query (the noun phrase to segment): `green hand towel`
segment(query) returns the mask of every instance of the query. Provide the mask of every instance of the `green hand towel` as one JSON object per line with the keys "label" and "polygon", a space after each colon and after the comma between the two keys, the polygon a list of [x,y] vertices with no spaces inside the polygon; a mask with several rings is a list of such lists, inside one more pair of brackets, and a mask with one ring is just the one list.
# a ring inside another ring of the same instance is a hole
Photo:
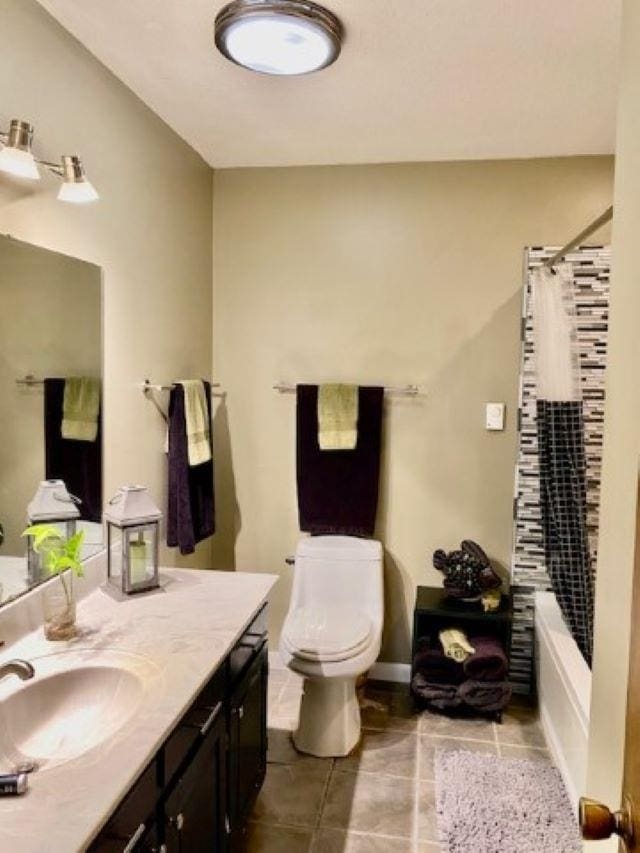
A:
{"label": "green hand towel", "polygon": [[212,455],[210,441],[210,423],[204,385],[202,380],[189,380],[179,380],[184,390],[184,402],[189,466],[193,467],[210,460]]}
{"label": "green hand towel", "polygon": [[63,418],[61,426],[61,432],[62,438],[67,439],[92,442],[96,440],[98,429],[98,421],[100,405],[100,379],[87,377],[72,377],[65,380],[63,404]]}
{"label": "green hand towel", "polygon": [[353,450],[357,444],[358,400],[358,387],[354,385],[338,384],[323,384],[318,387],[318,438],[320,450]]}

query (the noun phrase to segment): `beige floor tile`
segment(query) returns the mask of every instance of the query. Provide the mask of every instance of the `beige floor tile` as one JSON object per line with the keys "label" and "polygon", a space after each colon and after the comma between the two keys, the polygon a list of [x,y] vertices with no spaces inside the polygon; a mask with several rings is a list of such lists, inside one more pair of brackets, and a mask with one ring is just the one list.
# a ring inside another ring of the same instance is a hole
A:
{"label": "beige floor tile", "polygon": [[546,747],[544,735],[536,711],[532,709],[516,706],[509,709],[503,716],[503,720],[501,724],[496,725],[497,736],[500,743],[510,744],[520,746]]}
{"label": "beige floor tile", "polygon": [[406,732],[391,730],[363,730],[360,743],[348,757],[336,759],[336,769],[342,771],[380,773],[414,779],[416,763],[417,737],[413,732]]}
{"label": "beige floor tile", "polygon": [[438,837],[437,818],[435,784],[427,781],[422,781],[418,783],[418,806],[417,837],[419,841],[423,841],[438,842]]}
{"label": "beige floor tile", "polygon": [[309,853],[312,844],[313,830],[297,827],[281,827],[258,823],[250,823],[248,827],[244,853]]}
{"label": "beige floor tile", "polygon": [[374,834],[381,834],[405,838],[411,838],[413,819],[414,791],[414,781],[375,774],[338,772],[335,768],[332,773],[320,822],[321,827],[348,829]]}
{"label": "beige floor tile", "polygon": [[408,839],[399,839],[368,834],[364,834],[332,829],[321,829],[316,832],[311,849],[311,853],[412,853],[412,845]]}
{"label": "beige floor tile", "polygon": [[420,717],[419,724],[419,730],[421,734],[439,736],[443,736],[494,741],[494,722],[482,717],[453,717],[428,711],[423,711]]}
{"label": "beige floor tile", "polygon": [[266,778],[255,807],[253,814],[254,819],[265,823],[315,827],[319,814],[329,773],[329,764],[318,766],[310,766],[304,763],[290,765],[278,764],[268,764]]}
{"label": "beige floor tile", "polygon": [[303,763],[307,766],[312,766],[323,767],[330,769],[333,762],[332,758],[319,758],[302,753],[297,751],[292,740],[292,731],[284,729],[269,728],[268,733],[268,747],[267,762],[274,764],[286,764],[290,765]]}
{"label": "beige floor tile", "polygon": [[541,748],[527,747],[522,747],[500,744],[500,755],[505,758],[515,758],[531,760],[538,760],[552,762],[551,756],[549,750]]}
{"label": "beige floor tile", "polygon": [[483,754],[497,755],[497,750],[495,742],[463,739],[444,737],[432,737],[424,735],[420,735],[423,750],[429,747],[450,750],[465,750],[484,753]]}
{"label": "beige floor tile", "polygon": [[435,842],[420,842],[417,846],[417,853],[446,853],[439,843]]}

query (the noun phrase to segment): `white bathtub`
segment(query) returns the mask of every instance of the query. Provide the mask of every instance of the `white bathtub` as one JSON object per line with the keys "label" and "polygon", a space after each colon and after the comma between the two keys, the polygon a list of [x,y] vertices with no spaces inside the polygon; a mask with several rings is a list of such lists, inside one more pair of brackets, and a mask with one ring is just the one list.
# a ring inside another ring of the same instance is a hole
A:
{"label": "white bathtub", "polygon": [[555,761],[562,775],[572,804],[577,808],[578,799],[586,789],[586,777],[591,681],[591,672],[566,626],[554,594],[550,592],[540,592],[535,594],[535,619],[537,682],[541,720],[545,735]]}

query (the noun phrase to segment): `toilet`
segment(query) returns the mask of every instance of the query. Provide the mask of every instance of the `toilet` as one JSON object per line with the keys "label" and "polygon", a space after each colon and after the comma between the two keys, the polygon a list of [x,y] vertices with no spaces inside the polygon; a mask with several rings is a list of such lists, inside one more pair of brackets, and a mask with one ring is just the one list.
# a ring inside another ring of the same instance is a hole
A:
{"label": "toilet", "polygon": [[303,677],[303,693],[298,727],[293,734],[294,744],[299,751],[321,757],[334,757],[347,755],[359,741],[361,726],[360,712],[356,692],[356,680],[374,664],[380,651],[383,622],[383,549],[379,541],[337,535],[324,535],[301,539],[296,552],[291,602],[281,633],[280,654],[286,666]]}

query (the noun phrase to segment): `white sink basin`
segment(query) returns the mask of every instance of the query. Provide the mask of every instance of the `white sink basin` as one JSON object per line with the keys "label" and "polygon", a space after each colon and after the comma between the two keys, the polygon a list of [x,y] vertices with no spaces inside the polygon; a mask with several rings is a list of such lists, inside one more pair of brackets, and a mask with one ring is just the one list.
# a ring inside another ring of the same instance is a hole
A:
{"label": "white sink basin", "polygon": [[97,650],[93,651],[71,651],[31,659],[36,674],[34,678],[23,682],[12,675],[0,681],[0,766],[3,773],[22,763],[34,763],[40,768],[48,769],[79,758],[117,735],[140,709],[145,699],[161,678],[159,668],[144,658],[113,651]]}

